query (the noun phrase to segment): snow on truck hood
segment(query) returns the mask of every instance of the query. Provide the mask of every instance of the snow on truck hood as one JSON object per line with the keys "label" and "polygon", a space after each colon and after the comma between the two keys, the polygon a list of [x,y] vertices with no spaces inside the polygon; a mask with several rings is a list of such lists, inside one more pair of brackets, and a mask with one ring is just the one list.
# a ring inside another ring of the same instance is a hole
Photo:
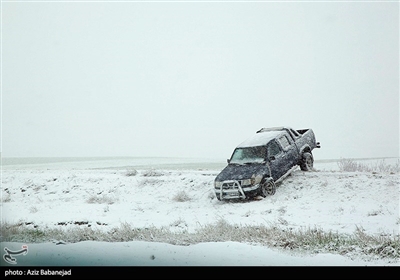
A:
{"label": "snow on truck hood", "polygon": [[269,141],[275,138],[279,135],[283,133],[283,131],[268,131],[264,132],[261,132],[257,133],[243,142],[238,145],[237,148],[242,147],[249,147],[266,145]]}
{"label": "snow on truck hood", "polygon": [[269,168],[266,164],[254,163],[256,164],[242,165],[230,164],[228,165],[216,176],[215,181],[236,180],[249,179],[253,176],[251,175],[264,174],[268,174],[269,172]]}

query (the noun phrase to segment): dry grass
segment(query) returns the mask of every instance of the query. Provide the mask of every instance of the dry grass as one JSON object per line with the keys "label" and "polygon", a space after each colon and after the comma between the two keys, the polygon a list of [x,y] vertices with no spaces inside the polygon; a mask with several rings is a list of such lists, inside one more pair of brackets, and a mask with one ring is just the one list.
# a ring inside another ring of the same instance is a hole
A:
{"label": "dry grass", "polygon": [[374,172],[395,174],[400,173],[400,160],[399,160],[394,164],[388,164],[384,159],[377,161],[374,163],[367,164],[358,162],[352,159],[340,159],[338,162],[338,166],[340,171],[351,172]]}
{"label": "dry grass", "polygon": [[358,228],[354,234],[350,235],[324,231],[317,228],[310,228],[299,230],[289,230],[281,229],[278,223],[268,226],[242,226],[232,225],[221,219],[213,224],[204,225],[194,233],[189,233],[185,230],[174,232],[167,227],[155,228],[157,227],[135,228],[127,223],[123,223],[118,227],[114,228],[107,232],[84,225],[66,229],[59,228],[55,229],[48,229],[32,228],[23,223],[11,225],[7,224],[2,224],[1,236],[2,242],[44,242],[50,240],[60,240],[73,243],[87,240],[113,242],[124,242],[136,240],[154,242],[160,242],[178,245],[186,245],[204,242],[218,242],[233,241],[296,250],[307,251],[315,253],[336,253],[344,255],[357,255],[394,259],[398,259],[400,255],[400,236],[388,234],[372,235],[366,234],[362,228]]}
{"label": "dry grass", "polygon": [[1,203],[6,203],[11,202],[11,195],[8,193],[4,193],[3,191],[1,198]]}
{"label": "dry grass", "polygon": [[154,169],[150,169],[145,171],[142,173],[142,176],[147,177],[153,177],[162,176],[165,174],[162,172]]}
{"label": "dry grass", "polygon": [[113,204],[119,200],[115,197],[106,195],[91,195],[86,201],[87,203],[92,204],[106,204],[110,205]]}
{"label": "dry grass", "polygon": [[125,172],[125,176],[135,176],[139,173],[138,172],[137,170],[132,168],[133,169],[130,169]]}
{"label": "dry grass", "polygon": [[188,194],[184,191],[181,191],[179,192],[175,195],[174,196],[172,199],[177,202],[181,202],[190,201],[191,199]]}

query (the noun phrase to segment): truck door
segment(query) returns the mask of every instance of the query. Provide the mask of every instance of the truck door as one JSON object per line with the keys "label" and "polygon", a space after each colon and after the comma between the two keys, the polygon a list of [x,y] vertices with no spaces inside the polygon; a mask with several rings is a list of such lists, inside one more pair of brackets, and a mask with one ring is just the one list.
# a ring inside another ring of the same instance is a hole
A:
{"label": "truck door", "polygon": [[293,166],[297,165],[298,159],[298,150],[295,142],[287,135],[283,135],[277,139],[285,155],[284,160],[285,161],[284,165],[286,170],[290,170]]}
{"label": "truck door", "polygon": [[270,165],[271,176],[274,180],[274,181],[278,180],[281,176],[285,174],[286,172],[284,164],[285,164],[284,155],[283,151],[278,143],[274,140],[271,140],[267,145],[267,156],[269,167]]}

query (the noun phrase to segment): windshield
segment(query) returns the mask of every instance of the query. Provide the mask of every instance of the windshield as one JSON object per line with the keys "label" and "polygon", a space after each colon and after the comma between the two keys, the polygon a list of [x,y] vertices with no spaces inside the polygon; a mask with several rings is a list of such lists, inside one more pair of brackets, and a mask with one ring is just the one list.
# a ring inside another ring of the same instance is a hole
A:
{"label": "windshield", "polygon": [[257,163],[261,163],[265,160],[266,152],[266,146],[255,146],[257,147],[252,147],[236,148],[230,160],[230,163],[235,164]]}

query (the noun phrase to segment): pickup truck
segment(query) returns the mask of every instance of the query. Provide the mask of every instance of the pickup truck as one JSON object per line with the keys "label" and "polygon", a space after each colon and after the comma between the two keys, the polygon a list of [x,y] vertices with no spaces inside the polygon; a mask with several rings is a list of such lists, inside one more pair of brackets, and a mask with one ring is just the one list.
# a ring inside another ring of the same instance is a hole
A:
{"label": "pickup truck", "polygon": [[302,171],[309,171],[313,170],[313,164],[314,160],[312,152],[314,148],[320,148],[320,143],[316,142],[316,138],[312,129],[302,129],[296,130],[289,127],[273,127],[271,128],[263,128],[257,131],[256,134],[244,141],[235,148],[229,160],[227,160],[228,164],[216,177],[214,181],[214,186],[215,194],[218,200],[237,199],[245,199],[260,196],[264,197],[275,194],[276,188],[276,184],[282,180],[292,172],[298,165]]}

